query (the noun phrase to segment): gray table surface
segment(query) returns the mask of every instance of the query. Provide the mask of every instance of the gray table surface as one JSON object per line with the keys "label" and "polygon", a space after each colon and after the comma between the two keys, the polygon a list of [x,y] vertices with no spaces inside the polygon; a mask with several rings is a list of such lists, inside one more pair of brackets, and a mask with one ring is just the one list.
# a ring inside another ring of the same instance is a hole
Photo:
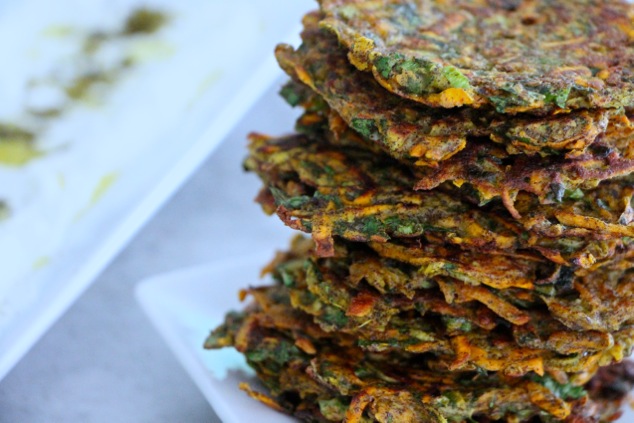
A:
{"label": "gray table surface", "polygon": [[256,176],[242,172],[241,162],[246,153],[246,134],[253,130],[274,134],[280,134],[291,131],[296,113],[277,97],[278,83],[254,106],[248,115],[197,172],[148,223],[79,299],[0,383],[0,422],[218,422],[216,415],[146,317],[134,297],[134,286],[144,278],[164,272],[246,254],[251,251],[284,249],[292,233],[275,218],[266,216],[252,200],[260,186]]}

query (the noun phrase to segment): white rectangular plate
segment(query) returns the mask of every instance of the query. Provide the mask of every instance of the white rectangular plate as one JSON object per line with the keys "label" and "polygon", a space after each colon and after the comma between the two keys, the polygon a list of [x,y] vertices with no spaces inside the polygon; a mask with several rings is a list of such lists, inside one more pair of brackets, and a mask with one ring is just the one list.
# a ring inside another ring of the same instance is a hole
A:
{"label": "white rectangular plate", "polygon": [[136,292],[137,298],[155,326],[221,419],[225,423],[240,423],[250,421],[261,423],[292,422],[296,420],[277,412],[250,398],[238,388],[239,382],[248,382],[253,386],[258,386],[254,373],[247,365],[242,355],[231,349],[207,351],[203,349],[203,343],[209,332],[223,321],[225,313],[231,310],[240,310],[244,305],[238,301],[238,290],[257,283],[259,271],[272,257],[272,253],[267,253],[167,274],[148,279],[138,284]]}
{"label": "white rectangular plate", "polygon": [[[258,98],[281,74],[272,54],[274,45],[293,34],[292,42],[298,37],[298,25],[303,13],[315,6],[311,0],[185,0],[179,3],[168,0],[95,0],[90,2],[33,0],[16,1],[0,3],[0,33],[31,34],[31,37],[1,36],[0,51],[17,51],[28,69],[29,60],[40,59],[51,51],[46,46],[61,41],[45,39],[43,34],[54,33],[56,37],[74,33],[76,23],[89,25],[83,32],[113,20],[110,12],[126,17],[125,11],[142,5],[167,12],[170,20],[162,32],[167,43],[144,45],[145,53],[160,56],[131,71],[114,89],[104,105],[73,108],[51,136],[58,135],[64,144],[20,169],[0,169],[0,187],[10,188],[20,182],[30,190],[17,192],[16,198],[33,198],[26,214],[18,206],[9,220],[0,221],[0,251],[8,251],[2,257],[3,271],[0,275],[0,380],[83,291],[136,232],[207,157]],[[35,47],[18,48],[16,43],[32,40]],[[0,93],[14,86],[3,78]],[[12,74],[18,77],[22,74],[14,69]],[[100,185],[108,180],[107,189]]]}
{"label": "white rectangular plate", "polygon": [[[222,322],[226,312],[245,307],[238,300],[237,293],[240,289],[257,283],[260,269],[271,259],[272,253],[252,256],[171,273],[145,280],[137,286],[137,298],[161,335],[224,423],[240,423],[249,421],[266,422],[291,422],[295,420],[270,409],[249,397],[237,388],[240,382],[248,382],[253,386],[258,386],[253,372],[247,366],[242,356],[232,349],[209,351],[203,349],[202,345],[210,330]],[[627,405],[623,415],[617,422],[623,423],[634,423],[634,412]]]}

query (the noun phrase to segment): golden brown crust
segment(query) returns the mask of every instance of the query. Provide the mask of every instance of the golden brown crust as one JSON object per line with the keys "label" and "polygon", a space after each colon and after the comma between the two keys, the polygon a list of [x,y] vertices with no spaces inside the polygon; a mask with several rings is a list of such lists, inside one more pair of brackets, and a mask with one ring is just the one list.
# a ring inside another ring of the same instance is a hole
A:
{"label": "golden brown crust", "polygon": [[383,87],[400,95],[434,107],[495,107],[499,113],[534,112],[562,109],[631,107],[634,103],[634,52],[631,27],[632,6],[624,1],[584,1],[566,2],[540,1],[456,0],[438,2],[426,0],[415,3],[405,0],[376,1],[372,0],[320,0],[321,8],[325,15],[322,25],[332,30],[349,51],[350,61],[362,71],[370,71]]}

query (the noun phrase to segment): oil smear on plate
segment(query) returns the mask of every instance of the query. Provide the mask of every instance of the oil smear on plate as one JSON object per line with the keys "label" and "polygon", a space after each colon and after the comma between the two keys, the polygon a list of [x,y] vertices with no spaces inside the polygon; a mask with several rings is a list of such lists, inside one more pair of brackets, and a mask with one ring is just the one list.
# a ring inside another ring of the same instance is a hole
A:
{"label": "oil smear on plate", "polygon": [[[21,103],[16,101],[12,115],[15,122],[6,121],[0,123],[0,165],[7,167],[12,166],[25,166],[28,162],[44,155],[45,151],[38,147],[38,133],[45,132],[48,124],[60,118],[73,107],[92,105],[97,107],[107,94],[107,90],[124,74],[138,63],[143,51],[133,41],[145,40],[162,28],[169,20],[165,12],[141,7],[130,12],[118,29],[85,29],[69,26],[51,26],[42,31],[42,44],[46,44],[47,49],[59,42],[64,43],[64,49],[71,47],[70,54],[54,58],[48,65],[48,69],[38,75],[29,76],[22,81]],[[39,50],[35,47],[28,55],[36,58],[40,55]]]}

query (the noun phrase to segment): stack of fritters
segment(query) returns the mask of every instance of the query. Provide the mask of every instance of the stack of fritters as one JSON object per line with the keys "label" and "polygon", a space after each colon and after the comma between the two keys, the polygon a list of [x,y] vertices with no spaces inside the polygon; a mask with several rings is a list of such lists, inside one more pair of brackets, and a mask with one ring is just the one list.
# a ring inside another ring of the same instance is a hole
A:
{"label": "stack of fritters", "polygon": [[305,16],[301,47],[279,46],[275,52],[281,66],[291,78],[280,93],[291,105],[304,107],[294,135],[278,138],[252,134],[245,168],[258,174],[265,185],[257,199],[267,213],[276,213],[290,227],[312,234],[312,240],[297,238],[288,253],[281,254],[267,267],[277,284],[245,291],[256,300],[246,311],[229,315],[225,323],[210,335],[206,347],[235,346],[249,361],[271,393],[265,395],[246,388],[256,399],[309,421],[385,422],[504,421],[611,421],[634,380],[631,365],[619,364],[634,348],[634,145],[634,128],[628,116],[634,108],[634,9],[625,2],[580,0],[572,2],[494,0],[432,1],[320,0],[321,9]]}

